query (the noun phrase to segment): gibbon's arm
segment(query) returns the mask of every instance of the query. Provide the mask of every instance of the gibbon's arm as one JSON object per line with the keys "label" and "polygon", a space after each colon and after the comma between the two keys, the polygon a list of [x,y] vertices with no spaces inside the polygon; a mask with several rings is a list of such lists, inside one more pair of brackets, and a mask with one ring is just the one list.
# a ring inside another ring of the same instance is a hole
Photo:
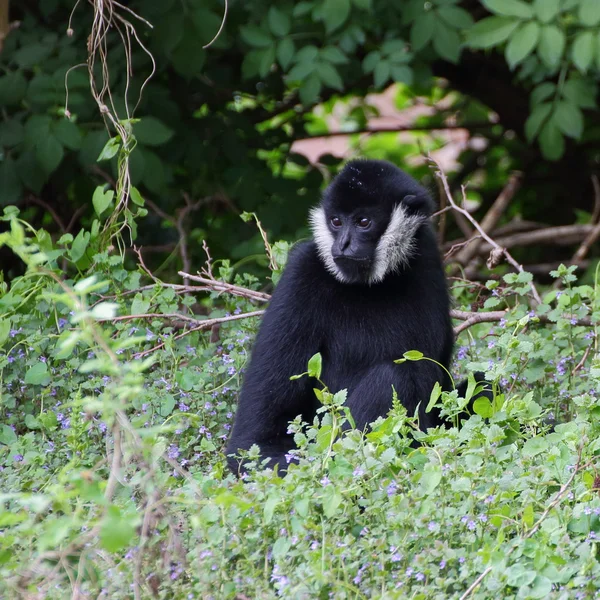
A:
{"label": "gibbon's arm", "polygon": [[[288,422],[300,414],[312,415],[314,398],[310,379],[306,377],[292,381],[289,377],[306,371],[308,361],[312,355],[319,351],[319,342],[311,317],[311,309],[315,291],[303,272],[303,253],[299,250],[294,252],[274,293],[259,330],[252,352],[252,356],[244,378],[234,425],[227,449],[227,455],[236,454],[239,449],[249,449],[254,443],[260,447],[262,458],[271,458],[270,467],[279,464],[281,470],[288,465],[284,455],[295,446],[291,435],[287,434]],[[234,472],[240,470],[239,459],[228,456],[228,462]]]}
{"label": "gibbon's arm", "polygon": [[346,404],[350,409],[356,424],[357,429],[362,430],[369,424],[381,416],[385,416],[392,406],[393,391],[392,386],[396,390],[398,398],[412,417],[419,402],[419,416],[420,428],[424,430],[428,427],[438,426],[441,422],[435,410],[425,414],[425,409],[436,381],[439,381],[444,389],[449,389],[447,374],[437,365],[429,361],[420,361],[400,364],[396,364],[392,362],[375,365],[363,372],[348,398]]}

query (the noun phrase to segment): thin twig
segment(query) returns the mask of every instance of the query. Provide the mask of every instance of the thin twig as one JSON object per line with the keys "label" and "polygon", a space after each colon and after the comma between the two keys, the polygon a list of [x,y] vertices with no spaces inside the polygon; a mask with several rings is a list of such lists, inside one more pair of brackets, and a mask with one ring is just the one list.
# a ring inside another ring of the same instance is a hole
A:
{"label": "thin twig", "polygon": [[217,40],[221,33],[224,27],[226,21],[228,9],[228,0],[224,0],[224,12],[221,24],[216,34],[211,41],[207,44],[203,46],[203,50],[209,47]]}

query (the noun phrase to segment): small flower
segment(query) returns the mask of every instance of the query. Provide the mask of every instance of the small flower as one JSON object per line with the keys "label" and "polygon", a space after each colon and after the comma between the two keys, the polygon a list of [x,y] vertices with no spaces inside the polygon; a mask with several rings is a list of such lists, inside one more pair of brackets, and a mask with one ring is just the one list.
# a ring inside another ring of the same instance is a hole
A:
{"label": "small flower", "polygon": [[13,460],[16,462],[22,462],[24,459],[23,455],[19,454],[17,454],[13,456]]}
{"label": "small flower", "polygon": [[425,575],[422,573],[417,573],[415,576],[416,579],[421,582],[425,579]]}
{"label": "small flower", "polygon": [[388,496],[389,498],[397,492],[397,486],[396,482],[391,482],[387,487],[386,492]]}
{"label": "small flower", "polygon": [[472,531],[473,530],[476,528],[476,524],[475,521],[471,520],[469,520],[467,524],[467,528]]}
{"label": "small flower", "polygon": [[357,467],[353,472],[353,476],[358,478],[363,476],[365,472],[361,467]]}
{"label": "small flower", "polygon": [[180,450],[177,445],[173,444],[172,443],[169,447],[167,454],[170,459],[177,459],[180,454]]}
{"label": "small flower", "polygon": [[439,566],[440,569],[444,569],[446,566],[446,562],[447,561],[444,560],[440,561]]}
{"label": "small flower", "polygon": [[325,487],[330,484],[330,481],[328,477],[326,476],[324,476],[320,481],[321,485]]}

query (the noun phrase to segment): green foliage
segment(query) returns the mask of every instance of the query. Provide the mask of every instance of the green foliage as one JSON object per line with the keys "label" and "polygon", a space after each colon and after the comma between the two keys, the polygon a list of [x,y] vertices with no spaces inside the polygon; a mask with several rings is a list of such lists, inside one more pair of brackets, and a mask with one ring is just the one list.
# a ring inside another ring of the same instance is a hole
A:
{"label": "green foliage", "polygon": [[[336,597],[449,597],[461,595],[484,572],[474,597],[506,596],[563,598],[598,593],[597,537],[600,533],[600,506],[595,465],[600,439],[597,398],[600,369],[594,350],[600,313],[599,286],[578,284],[573,267],[553,271],[562,287],[548,287],[534,312],[523,303],[532,279],[529,273],[510,274],[487,283],[486,308],[507,308],[505,319],[492,325],[483,323],[461,334],[453,374],[481,369],[501,388],[492,400],[478,399],[461,425],[421,432],[395,396],[392,411],[366,432],[344,431],[346,391],[314,390],[322,405],[313,424],[295,418],[290,425],[298,447],[285,479],[261,469],[256,447],[249,450],[250,474],[240,481],[226,471],[223,451],[256,320],[223,322],[218,343],[191,324],[175,328],[173,319],[156,317],[177,312],[199,320],[254,309],[249,301],[215,292],[194,298],[156,280],[147,286],[140,272],[126,268],[121,257],[101,249],[90,256],[96,274],[65,283],[57,275],[57,262],[73,255],[75,238],[54,245],[45,233],[28,228],[13,208],[6,210],[0,244],[22,258],[28,271],[0,290],[0,352],[0,523],[0,595],[17,598],[24,579],[48,598],[60,598],[72,589],[71,565],[83,564],[77,585],[84,594],[120,598],[130,594],[132,581],[142,597],[155,576],[169,596],[319,597],[333,592]],[[435,387],[428,402],[451,419],[464,412],[477,389],[472,375],[464,399]],[[324,360],[319,353],[310,359],[305,376],[320,378]],[[238,273],[231,283],[257,290],[261,282]],[[411,349],[399,361],[428,360],[418,349]],[[212,265],[224,278],[233,276],[229,263]],[[471,301],[461,286],[455,290],[457,305]],[[207,316],[194,315],[188,308],[200,300]]]}

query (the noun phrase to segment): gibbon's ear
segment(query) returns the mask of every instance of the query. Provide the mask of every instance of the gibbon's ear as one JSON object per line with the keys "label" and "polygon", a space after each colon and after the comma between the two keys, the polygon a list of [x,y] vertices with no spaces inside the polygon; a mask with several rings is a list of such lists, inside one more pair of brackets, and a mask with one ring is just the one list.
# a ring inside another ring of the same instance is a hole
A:
{"label": "gibbon's ear", "polygon": [[433,202],[425,191],[413,194],[407,194],[402,198],[401,203],[407,210],[409,214],[420,214],[426,217],[432,216],[435,207]]}

